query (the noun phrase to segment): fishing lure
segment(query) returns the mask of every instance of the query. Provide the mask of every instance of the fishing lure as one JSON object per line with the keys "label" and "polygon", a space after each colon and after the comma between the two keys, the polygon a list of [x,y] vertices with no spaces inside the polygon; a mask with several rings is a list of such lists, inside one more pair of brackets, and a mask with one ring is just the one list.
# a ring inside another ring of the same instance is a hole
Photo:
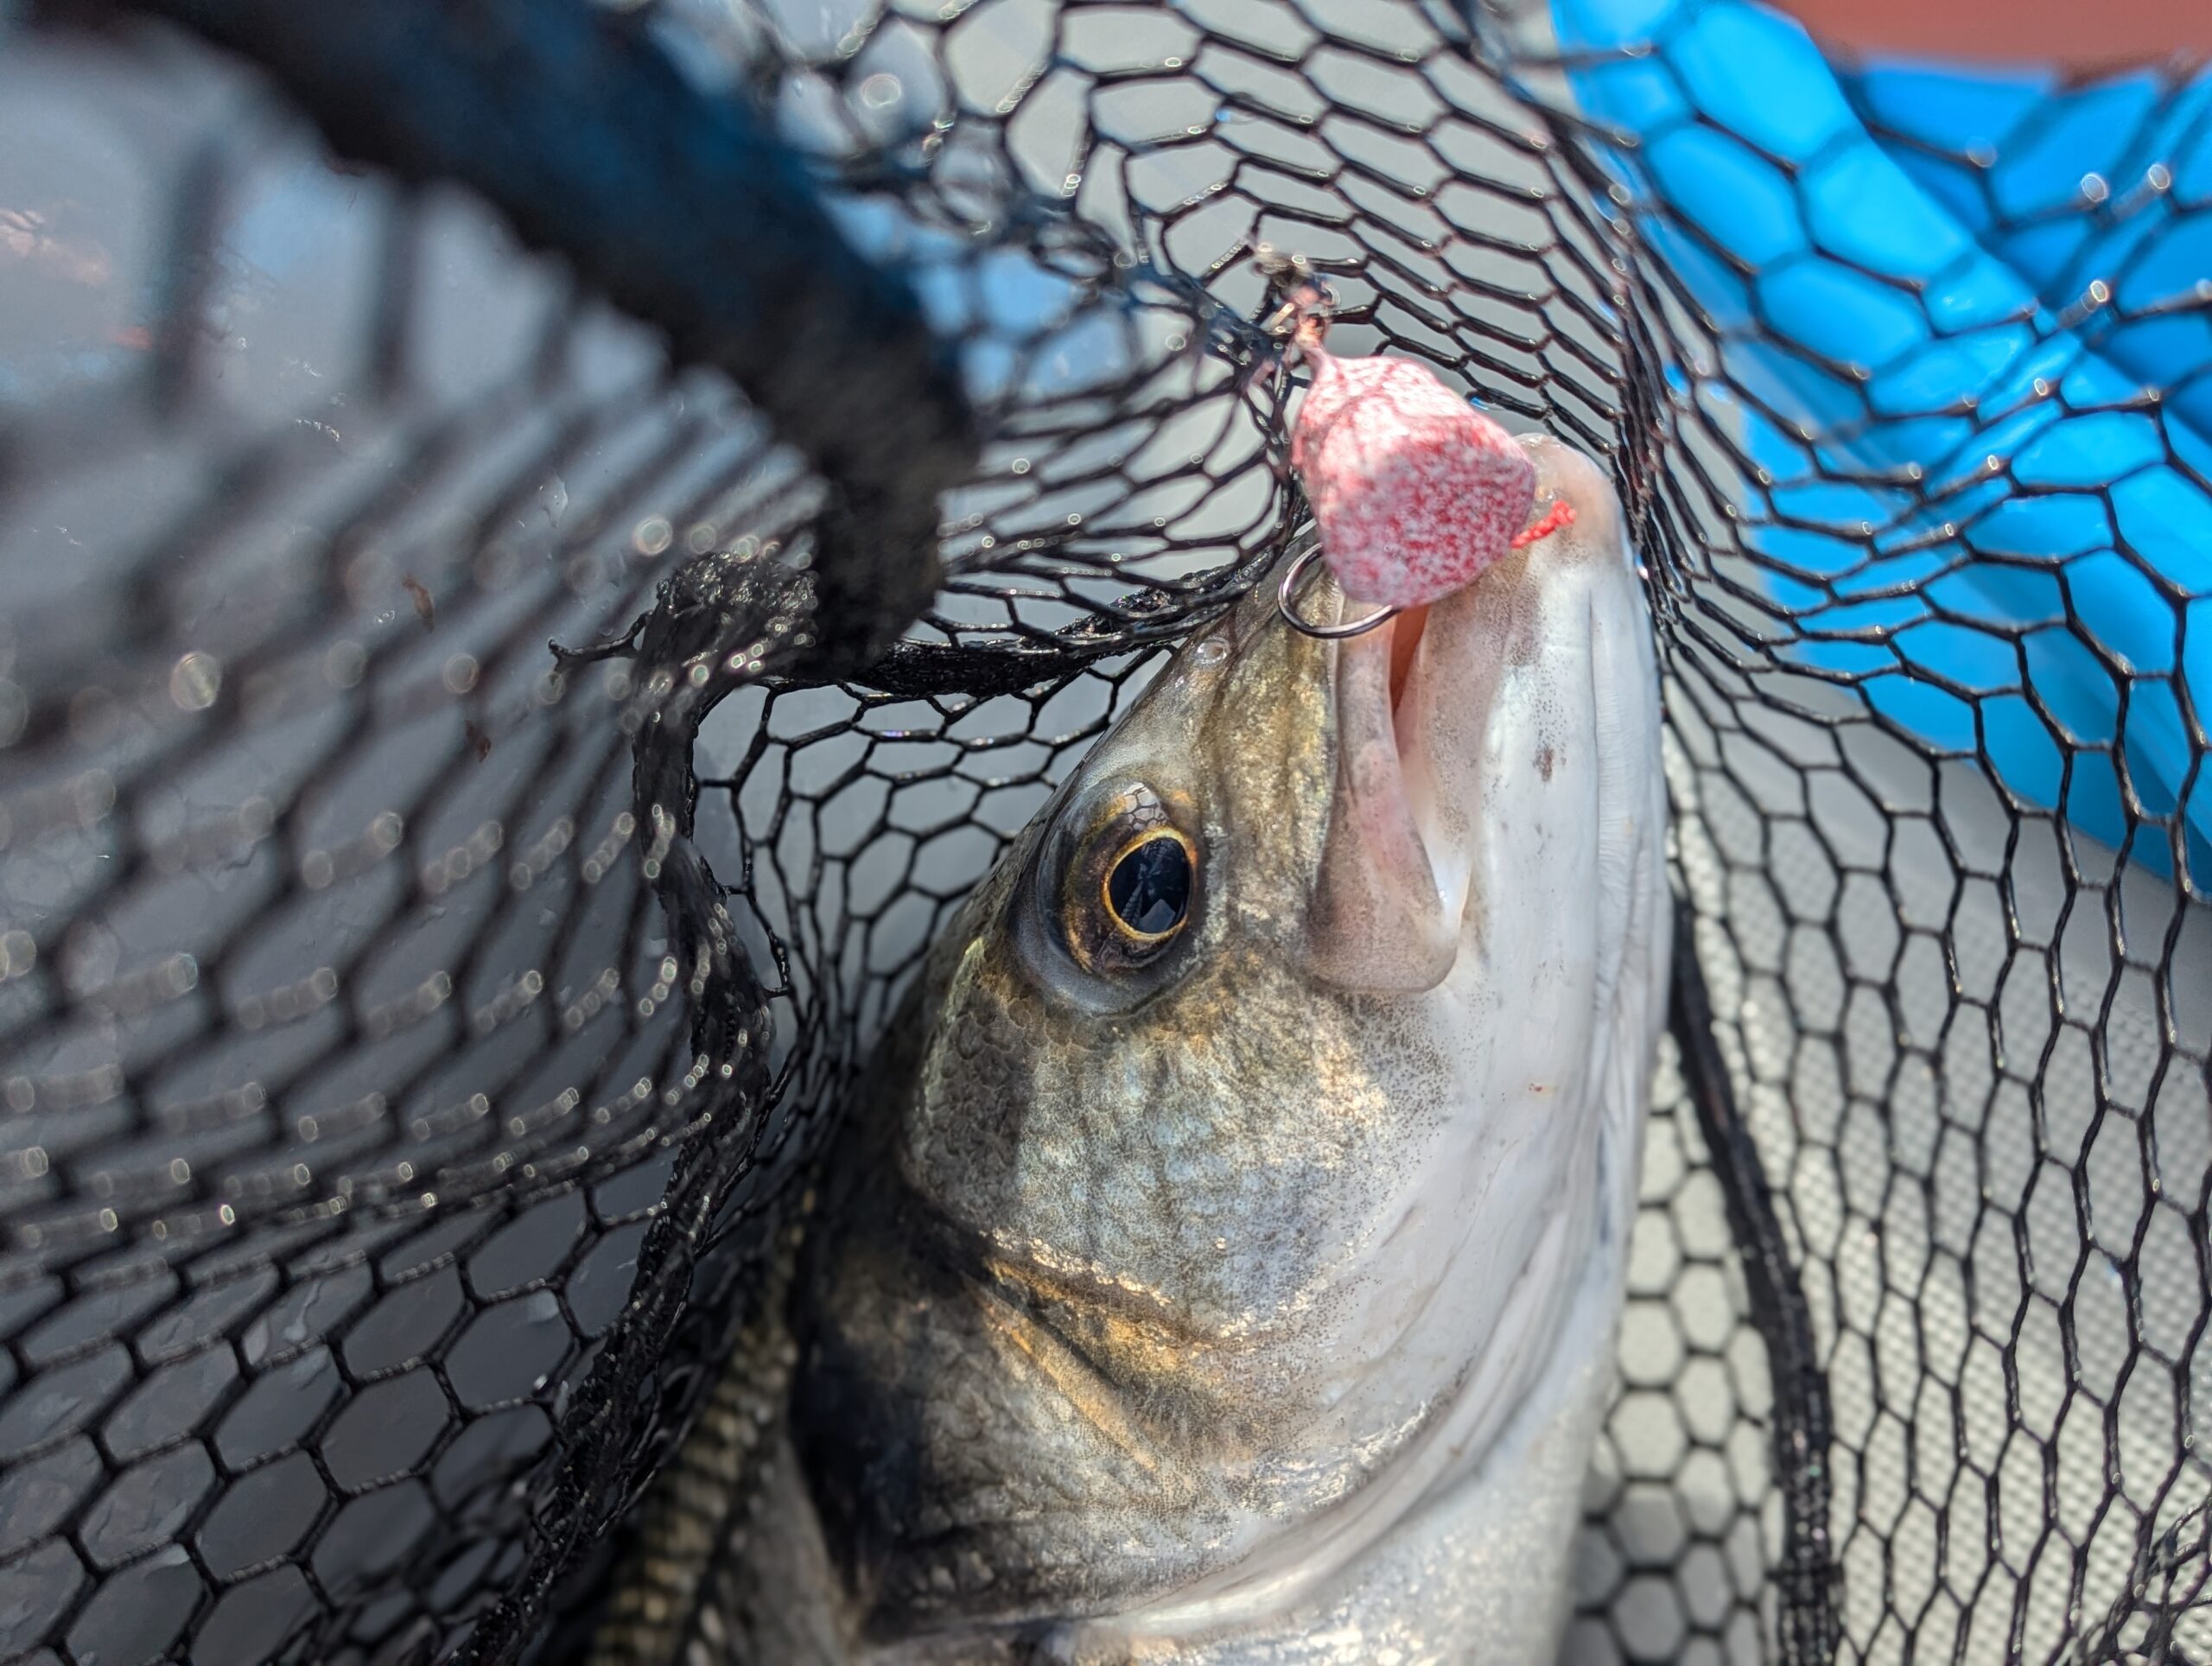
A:
{"label": "fishing lure", "polygon": [[1380,604],[1382,610],[1341,626],[1317,626],[1300,617],[1291,601],[1313,551],[1295,563],[1282,582],[1283,612],[1291,623],[1310,634],[1337,638],[1376,627],[1399,610],[1426,606],[1466,585],[1509,553],[1571,523],[1573,512],[1562,501],[1535,515],[1536,467],[1527,452],[1502,425],[1451,390],[1427,366],[1404,358],[1344,358],[1325,351],[1325,324],[1317,300],[1301,296],[1288,304],[1297,323],[1287,356],[1309,366],[1312,383],[1293,426],[1289,458],[1314,512],[1320,554],[1348,600]]}

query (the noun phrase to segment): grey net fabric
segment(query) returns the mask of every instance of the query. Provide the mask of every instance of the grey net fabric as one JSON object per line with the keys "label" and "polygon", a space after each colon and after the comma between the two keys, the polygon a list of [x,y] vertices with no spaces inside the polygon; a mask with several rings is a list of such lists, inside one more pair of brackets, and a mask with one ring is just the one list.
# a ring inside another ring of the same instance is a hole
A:
{"label": "grey net fabric", "polygon": [[[1808,633],[1760,530],[1806,523],[1722,410],[1726,363],[1605,135],[1582,125],[1540,30],[1415,4],[732,6],[672,0],[627,14],[699,86],[771,112],[863,254],[906,265],[932,328],[957,347],[985,453],[944,504],[945,586],[902,648],[869,673],[825,682],[760,614],[713,649],[715,702],[693,747],[696,849],[722,893],[748,972],[734,1052],[702,1066],[690,1021],[702,991],[658,880],[666,831],[638,813],[636,750],[671,671],[613,645],[676,575],[803,573],[823,484],[733,388],[518,245],[492,207],[339,161],[256,73],[176,33],[32,30],[0,8],[0,1657],[72,1662],[513,1658],[696,1408],[746,1283],[735,1244],[776,1205],[946,912],[1185,631],[1255,582],[1301,529],[1285,474],[1254,239],[1308,257],[1338,291],[1336,347],[1420,356],[1500,414],[1610,457],[1648,568],[1667,677],[1679,865],[1721,1079],[1670,1046],[1656,1090],[1616,1406],[1592,1473],[1570,1660],[2206,1659],[2202,1460],[2212,925],[2177,810],[2124,798],[2126,826],[2167,862],[2130,861],[1878,708],[1858,673],[1788,652]],[[1777,1389],[1724,1186],[1692,1106],[1701,1087],[1749,1131],[1834,1440],[1777,1458]],[[1878,530],[1839,512],[1821,531],[1872,548]],[[2209,748],[2182,696],[2191,773]],[[1896,674],[1956,685],[1901,651]]]}

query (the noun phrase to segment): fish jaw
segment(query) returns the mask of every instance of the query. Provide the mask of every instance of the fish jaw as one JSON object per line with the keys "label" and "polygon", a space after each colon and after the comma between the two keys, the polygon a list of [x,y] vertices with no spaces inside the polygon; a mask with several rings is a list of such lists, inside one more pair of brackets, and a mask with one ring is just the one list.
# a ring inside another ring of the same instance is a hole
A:
{"label": "fish jaw", "polygon": [[[1496,1521],[1472,1505],[1535,1484],[1513,1437],[1517,1409],[1606,1376],[1668,951],[1655,663],[1638,582],[1603,477],[1569,450],[1529,442],[1541,493],[1572,503],[1576,522],[1433,608],[1394,708],[1386,638],[1333,648],[1294,635],[1257,600],[1222,626],[1229,656],[1185,654],[1097,750],[1070,792],[1141,777],[1197,805],[1193,836],[1214,862],[1185,976],[1129,1003],[1077,998],[1026,941],[1040,836],[976,893],[934,959],[914,1082],[870,1091],[867,1136],[842,1150],[805,1303],[797,1433],[854,1599],[882,1641],[995,1637],[1051,1628],[1167,1659],[1231,1658],[1386,1564],[1422,1520]],[[1552,1480],[1586,1459],[1589,1417],[1578,1412],[1548,1444]],[[1362,963],[1354,925],[1384,930],[1382,900],[1416,936]],[[1462,1596],[1402,1618],[1446,1644],[1468,1614]],[[1515,1577],[1548,1613],[1564,1546]]]}

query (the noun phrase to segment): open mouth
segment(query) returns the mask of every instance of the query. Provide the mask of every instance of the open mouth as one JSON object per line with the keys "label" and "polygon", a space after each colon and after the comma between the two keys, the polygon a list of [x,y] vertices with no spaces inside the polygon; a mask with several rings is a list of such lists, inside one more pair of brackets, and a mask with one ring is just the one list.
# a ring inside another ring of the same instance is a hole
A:
{"label": "open mouth", "polygon": [[1389,688],[1391,709],[1394,718],[1399,715],[1414,659],[1427,624],[1429,605],[1424,604],[1402,609],[1386,626],[1391,632]]}
{"label": "open mouth", "polygon": [[1334,643],[1335,783],[1333,802],[1308,923],[1309,966],[1319,978],[1339,988],[1375,994],[1408,994],[1432,989],[1446,976],[1458,953],[1465,852],[1440,799],[1434,755],[1441,666],[1423,647],[1440,627],[1447,639],[1431,645],[1453,655],[1472,601],[1456,595],[1444,601],[1441,624],[1430,607],[1407,607],[1373,629]]}

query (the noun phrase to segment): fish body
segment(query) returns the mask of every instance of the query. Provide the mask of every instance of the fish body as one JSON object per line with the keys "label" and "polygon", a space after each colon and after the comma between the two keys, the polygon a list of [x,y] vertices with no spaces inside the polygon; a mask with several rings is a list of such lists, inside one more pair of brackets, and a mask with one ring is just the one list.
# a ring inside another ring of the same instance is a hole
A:
{"label": "fish body", "polygon": [[[1641,588],[1609,486],[1586,458],[1531,438],[1540,501],[1566,499],[1573,521],[1427,609],[1337,644],[1294,632],[1258,596],[1190,642],[1006,854],[941,937],[828,1160],[803,1242],[746,1358],[776,1358],[778,1414],[707,1494],[737,1524],[688,1534],[715,1549],[672,1574],[668,1545],[619,1598],[602,1658],[890,1662],[1551,1662],[1561,1632],[1580,1486],[1607,1396],[1669,948],[1656,664]],[[1308,618],[1337,605],[1325,583],[1300,603]]]}

